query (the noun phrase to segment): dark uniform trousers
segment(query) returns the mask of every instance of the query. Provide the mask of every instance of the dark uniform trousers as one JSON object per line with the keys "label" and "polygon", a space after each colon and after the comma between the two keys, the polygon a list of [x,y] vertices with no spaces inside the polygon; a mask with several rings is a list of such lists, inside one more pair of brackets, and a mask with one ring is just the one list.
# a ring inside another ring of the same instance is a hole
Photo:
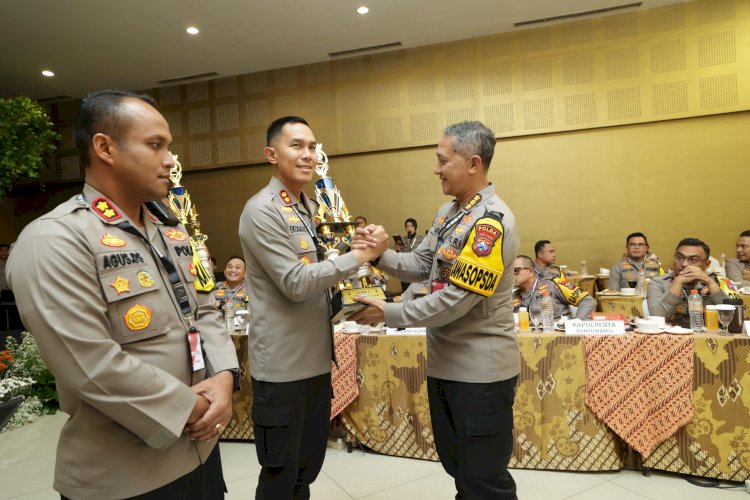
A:
{"label": "dark uniform trousers", "polygon": [[253,392],[253,417],[257,457],[262,467],[256,492],[255,500],[310,499],[310,485],[317,477],[322,467],[326,452],[331,406],[331,373],[296,381],[277,383],[252,380]]}
{"label": "dark uniform trousers", "polygon": [[[183,500],[222,500],[226,492],[226,488],[223,477],[219,447],[218,442],[205,462],[189,473],[159,488],[126,500],[162,500],[166,499]],[[71,500],[66,497],[61,495],[61,500]]]}
{"label": "dark uniform trousers", "polygon": [[431,418],[437,452],[444,469],[454,478],[458,493],[455,498],[467,500],[494,500],[517,499],[515,482],[507,469],[513,446],[513,405],[517,376],[507,380],[489,383],[468,383],[427,377]]}

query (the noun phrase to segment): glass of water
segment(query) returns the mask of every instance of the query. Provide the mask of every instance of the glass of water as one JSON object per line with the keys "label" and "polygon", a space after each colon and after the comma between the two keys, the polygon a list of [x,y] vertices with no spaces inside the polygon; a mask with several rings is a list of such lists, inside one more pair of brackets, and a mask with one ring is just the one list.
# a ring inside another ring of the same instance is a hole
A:
{"label": "glass of water", "polygon": [[725,336],[729,336],[733,335],[728,331],[728,326],[734,318],[735,310],[734,306],[728,305],[717,305],[718,312],[718,316],[721,326],[721,330],[720,335]]}
{"label": "glass of water", "polygon": [[539,330],[539,325],[541,321],[541,309],[537,307],[534,307],[529,309],[529,313],[530,319],[534,326],[534,330]]}

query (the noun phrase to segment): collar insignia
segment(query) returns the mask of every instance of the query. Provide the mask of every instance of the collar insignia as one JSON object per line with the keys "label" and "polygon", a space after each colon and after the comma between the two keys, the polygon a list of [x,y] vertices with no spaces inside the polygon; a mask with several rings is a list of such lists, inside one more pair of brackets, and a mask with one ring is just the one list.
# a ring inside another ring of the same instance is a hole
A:
{"label": "collar insignia", "polygon": [[116,292],[118,296],[123,293],[130,292],[129,285],[130,280],[122,277],[118,275],[114,281],[110,285]]}
{"label": "collar insignia", "polygon": [[179,231],[173,228],[171,228],[163,234],[171,240],[176,241],[183,241],[187,239],[187,235],[184,231]]}
{"label": "collar insignia", "polygon": [[122,247],[126,246],[126,242],[118,237],[115,236],[109,233],[105,233],[100,239],[100,244],[110,247]]}
{"label": "collar insignia", "polygon": [[145,271],[142,271],[137,274],[138,281],[143,288],[148,288],[154,285],[154,281],[149,273]]}
{"label": "collar insignia", "polygon": [[293,204],[293,201],[289,195],[286,190],[282,190],[278,193],[283,202],[288,206]]}
{"label": "collar insignia", "polygon": [[92,201],[92,207],[95,213],[101,218],[107,222],[111,222],[121,218],[122,216],[112,204],[107,199],[103,197],[99,197]]}
{"label": "collar insignia", "polygon": [[135,303],[124,315],[124,321],[128,329],[132,331],[137,331],[145,329],[149,326],[152,316],[152,311],[149,307]]}

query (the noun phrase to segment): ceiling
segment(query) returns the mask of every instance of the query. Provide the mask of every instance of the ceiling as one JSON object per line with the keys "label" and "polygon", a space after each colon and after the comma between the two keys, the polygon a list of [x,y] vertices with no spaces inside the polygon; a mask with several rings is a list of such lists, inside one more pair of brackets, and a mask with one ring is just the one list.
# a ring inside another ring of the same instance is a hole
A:
{"label": "ceiling", "polygon": [[[227,76],[330,60],[328,53],[400,41],[407,48],[515,30],[513,23],[605,8],[631,3],[637,0],[388,0],[175,0],[126,0],[121,2],[94,0],[0,0],[0,96],[7,97],[22,94],[38,99],[60,96],[81,97],[91,90],[114,87],[135,90],[159,87],[158,81],[211,72]],[[643,0],[641,9],[680,2],[676,0]],[[184,31],[191,24],[201,29],[199,35],[191,36]],[[354,9],[362,5],[370,7],[370,14],[360,16]],[[42,69],[50,69],[57,74],[52,79],[41,76]]]}

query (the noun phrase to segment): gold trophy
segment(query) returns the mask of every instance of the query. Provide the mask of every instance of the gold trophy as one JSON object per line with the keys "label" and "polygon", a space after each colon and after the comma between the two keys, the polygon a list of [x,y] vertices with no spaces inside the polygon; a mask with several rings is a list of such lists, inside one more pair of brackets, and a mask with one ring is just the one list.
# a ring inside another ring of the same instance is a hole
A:
{"label": "gold trophy", "polygon": [[[332,178],[327,175],[329,169],[327,156],[319,143],[316,148],[317,160],[315,171],[321,177],[315,184],[315,193],[319,208],[315,217],[317,225],[318,239],[324,250],[324,255],[327,260],[332,260],[339,256],[341,245],[350,247],[356,230],[356,225],[351,221],[351,217],[339,190],[335,185]],[[332,301],[332,321],[342,320],[366,306],[354,300],[355,297],[367,297],[385,300],[385,294],[382,287],[373,285],[371,266],[366,263],[361,265],[357,272],[354,287],[350,282],[344,281],[339,282],[337,286],[338,290],[334,295]]]}
{"label": "gold trophy", "polygon": [[197,209],[185,187],[180,184],[182,176],[182,168],[177,155],[172,154],[174,164],[170,171],[170,179],[172,183],[168,196],[170,208],[175,215],[186,228],[190,234],[189,238],[193,253],[193,260],[196,271],[196,277],[195,286],[198,291],[211,291],[214,286],[211,269],[210,256],[205,243],[209,237],[201,232]]}

